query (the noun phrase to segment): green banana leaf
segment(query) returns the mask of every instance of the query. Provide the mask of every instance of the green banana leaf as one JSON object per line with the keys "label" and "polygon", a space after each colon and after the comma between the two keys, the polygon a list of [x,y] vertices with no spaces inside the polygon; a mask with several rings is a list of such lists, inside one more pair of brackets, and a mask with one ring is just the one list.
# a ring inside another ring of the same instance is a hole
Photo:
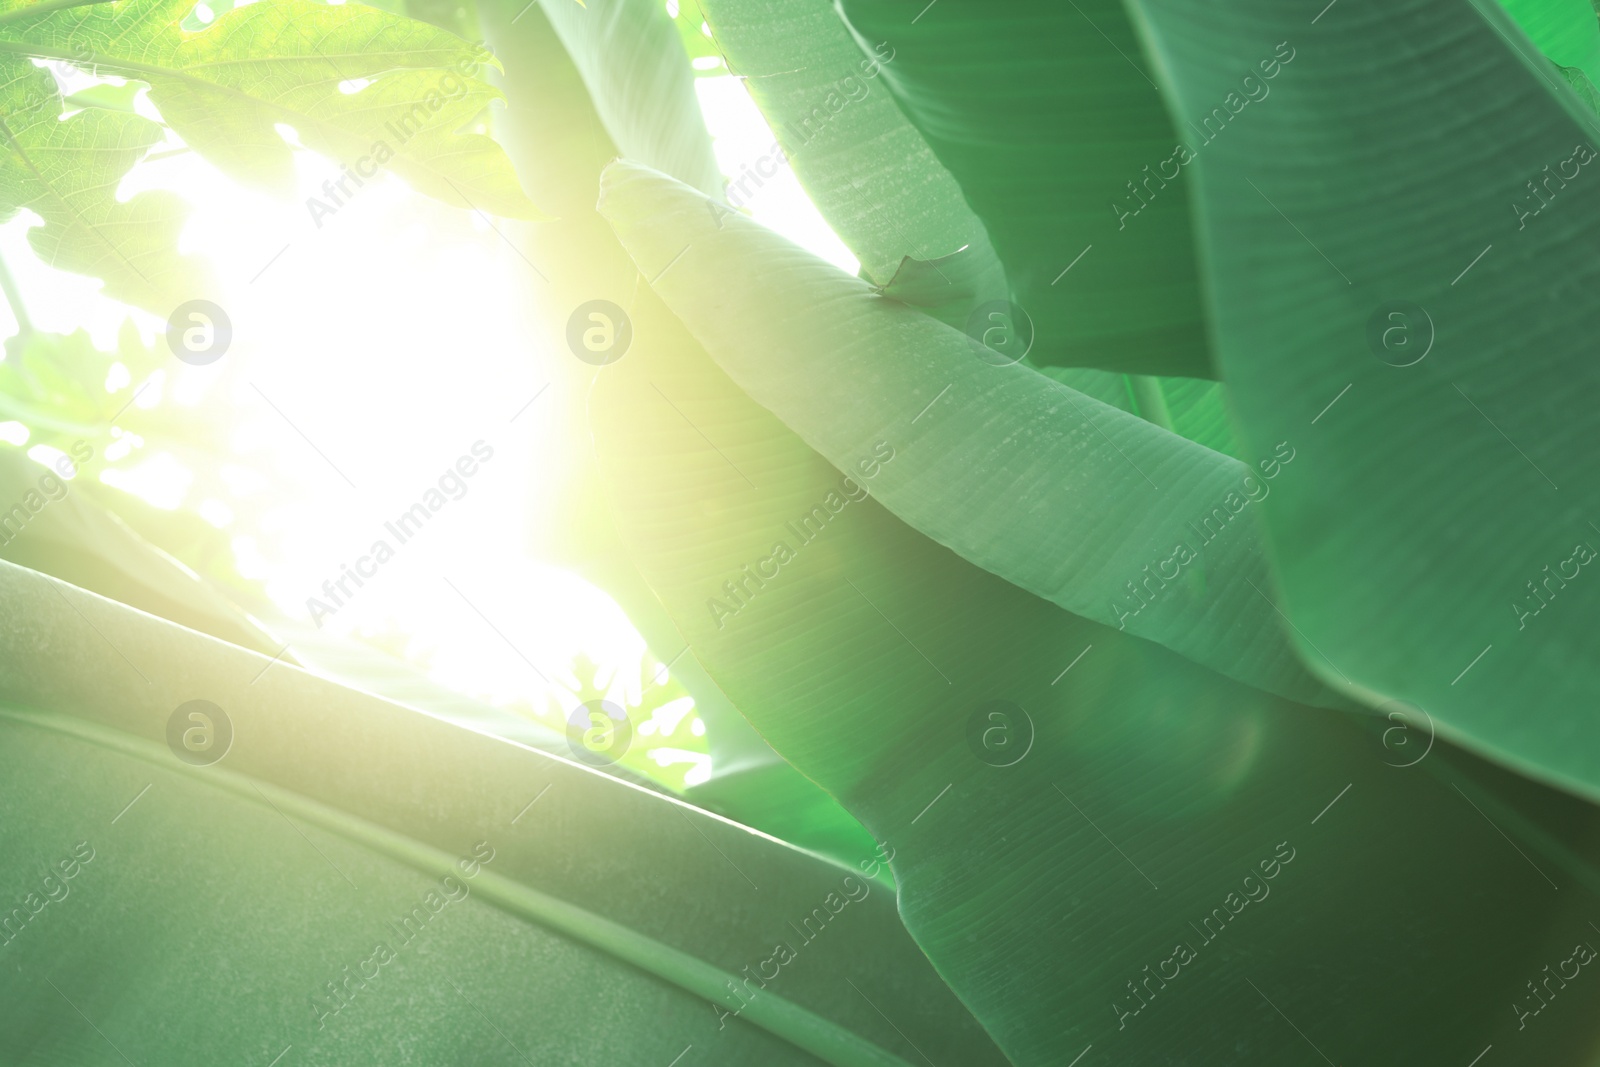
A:
{"label": "green banana leaf", "polygon": [[[1536,804],[1503,802],[1457,767],[1494,779],[1474,761],[1426,733],[1422,717],[1389,723],[1291,704],[1229,681],[1147,641],[1070,614],[970,564],[903,524],[870,495],[847,494],[843,475],[691,347],[641,344],[677,323],[635,316],[636,353],[604,369],[594,394],[595,435],[623,539],[715,680],[781,753],[831,792],[892,850],[901,912],[919,944],[1016,1065],[1102,1062],[1275,1065],[1294,1062],[1455,1063],[1514,1041],[1530,1063],[1582,1064],[1594,1039],[1584,992],[1544,1007],[1525,986],[1590,938],[1596,875],[1540,819],[1564,820],[1578,839],[1589,807],[1541,790]],[[775,255],[745,268],[782,275],[793,259]],[[803,520],[820,503],[835,511],[819,532]],[[606,204],[625,202],[614,185],[648,178],[619,169]],[[1438,944],[1462,945],[1447,967],[1438,965]],[[1541,1013],[1521,1031],[1514,1007]]]}
{"label": "green banana leaf", "polygon": [[[714,777],[689,791],[691,801],[788,841],[852,864],[874,853],[876,843],[838,803],[774,752],[708,676],[620,542],[595,463],[590,434],[590,391],[596,370],[567,351],[566,325],[578,307],[599,298],[628,309],[637,299],[654,300],[608,226],[594,211],[600,171],[618,152],[612,137],[630,137],[630,151],[657,153],[663,162],[683,161],[682,175],[709,185],[697,160],[710,157],[710,140],[700,122],[678,32],[653,5],[612,10],[611,33],[633,32],[629,52],[660,52],[661,58],[644,66],[677,81],[664,97],[691,111],[669,124],[677,139],[625,121],[633,90],[627,77],[612,75],[586,86],[583,73],[607,69],[603,51],[576,63],[541,8],[510,3],[485,5],[479,10],[487,41],[504,62],[507,108],[495,130],[531,194],[559,217],[529,228],[519,244],[534,267],[529,271],[530,334],[544,337],[555,355],[550,393],[521,417],[557,419],[569,441],[570,470],[556,510],[563,519],[534,546],[540,556],[570,566],[619,602],[658,658],[696,699],[696,712],[706,724]],[[574,47],[598,47],[610,38],[588,22],[589,31],[568,33]],[[602,113],[621,116],[614,135],[601,120]]]}
{"label": "green banana leaf", "polygon": [[1241,448],[1232,429],[1225,388],[1221,382],[1186,378],[1122,375],[1080,368],[1042,366],[1036,368],[1046,375],[1105,403],[1141,416],[1211,450],[1238,459],[1243,458]]}
{"label": "green banana leaf", "polygon": [[[774,149],[744,164],[730,181],[729,197],[737,205],[751,202],[780,167],[790,166],[818,208],[859,261],[865,275],[880,284],[904,289],[908,268],[920,276],[936,305],[965,296],[956,318],[960,326],[978,301],[1008,296],[1005,279],[984,225],[962,199],[962,192],[920,134],[897,107],[880,77],[898,56],[892,40],[878,40],[862,48],[826,0],[705,0],[702,6],[715,43],[761,109],[776,138]],[[959,254],[961,275],[946,258]],[[964,283],[967,293],[951,292]]]}
{"label": "green banana leaf", "polygon": [[[963,199],[961,190],[877,79],[897,54],[891,41],[876,42],[869,51],[855,40],[831,4],[813,0],[706,0],[703,6],[715,43],[759,106],[778,140],[774,150],[742,166],[729,191],[737,203],[756,199],[777,166],[791,166],[809,195],[860,263],[867,278],[890,280],[881,287],[886,295],[921,308],[964,330],[978,304],[1007,295],[1006,282],[983,225]],[[1217,383],[1167,377],[1159,381],[1175,432],[1228,455],[1239,457]],[[1097,399],[1147,417],[1131,396],[1131,383],[1122,376],[1077,368],[1058,368],[1028,360],[1054,378]]]}
{"label": "green banana leaf", "polygon": [[[1218,351],[1246,452],[1292,437],[1302,456],[1261,507],[1296,644],[1322,678],[1364,690],[1371,704],[1399,698],[1427,710],[1448,736],[1495,760],[1593,798],[1600,795],[1600,736],[1593,708],[1600,691],[1600,603],[1582,571],[1600,545],[1600,483],[1586,457],[1596,417],[1587,400],[1596,379],[1583,283],[1600,229],[1600,184],[1587,181],[1600,123],[1496,4],[1414,0],[1375,7],[1339,4],[1315,21],[1263,3],[1200,4],[1143,0],[1137,6],[1173,84],[1169,102],[1182,114],[1197,114],[1234,90],[1242,65],[1280,46],[1296,52],[1266,100],[1239,115],[1191,167]],[[1416,51],[1407,41],[1449,38],[1450,48]]]}
{"label": "green banana leaf", "polygon": [[1562,67],[1580,69],[1591,83],[1600,78],[1600,22],[1590,0],[1500,0],[1501,5],[1545,56]]}
{"label": "green banana leaf", "polygon": [[8,564],[0,564],[0,592],[9,608],[0,637],[0,729],[7,761],[0,842],[12,860],[0,904],[2,1054],[9,1064],[465,1062],[641,1062],[909,1064],[930,1047],[964,1064],[1004,1062],[904,933],[888,894],[865,875],[579,766],[339,687],[215,641]]}
{"label": "green banana leaf", "polygon": [[[141,537],[124,522],[85,494],[85,488],[60,475],[73,470],[73,459],[59,459],[60,470],[33,461],[13,447],[0,447],[0,558],[45,573],[127,605],[266,655],[282,654],[294,663],[293,654],[254,620],[187,567]],[[80,463],[89,457],[81,451],[75,457]],[[80,439],[74,449],[86,447]]]}
{"label": "green banana leaf", "polygon": [[1220,383],[1186,378],[1155,378],[1159,383],[1171,418],[1173,431],[1212,450],[1238,458],[1244,457],[1233,430],[1228,410],[1225,389]]}
{"label": "green banana leaf", "polygon": [[[587,86],[594,109],[612,141],[637,157],[709,194],[721,193],[722,181],[700,114],[682,41],[663,5],[655,0],[616,0],[591,7],[564,0],[547,0],[540,7]],[[495,0],[490,6],[511,7],[509,0]]]}
{"label": "green banana leaf", "polygon": [[981,218],[1005,268],[1015,301],[1032,321],[1032,357],[1037,363],[1096,367],[1135,373],[1214,377],[1202,316],[1188,203],[1172,181],[1176,135],[1127,15],[1117,0],[1027,0],[1002,6],[952,2],[922,6],[894,0],[841,0],[839,8],[864,48],[890,41],[895,58],[883,67],[882,80]]}
{"label": "green banana leaf", "polygon": [[1236,679],[1303,702],[1337,704],[1339,699],[1307,674],[1284,635],[1256,525],[1242,512],[1268,496],[1297,453],[1291,440],[1279,441],[1249,466],[1098,402],[1024,366],[992,366],[969,337],[895,302],[745,219],[717,218],[701,196],[646,169],[615,163],[604,177],[602,210],[655,288],[744,390],[794,428],[858,486],[928,536],[1022,587],[1082,616],[1155,640]]}

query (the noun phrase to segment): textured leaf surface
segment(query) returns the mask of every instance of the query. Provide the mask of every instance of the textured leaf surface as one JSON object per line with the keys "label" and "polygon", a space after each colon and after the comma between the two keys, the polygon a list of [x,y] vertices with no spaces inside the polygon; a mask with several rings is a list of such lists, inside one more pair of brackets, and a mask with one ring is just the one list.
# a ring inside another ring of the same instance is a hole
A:
{"label": "textured leaf surface", "polygon": [[[693,350],[644,346],[605,370],[595,386],[596,437],[623,532],[640,566],[715,679],[781,753],[828,788],[893,852],[901,911],[917,941],[1017,1065],[1097,1062],[1277,1065],[1320,1061],[1274,1003],[1334,1062],[1468,1062],[1488,1044],[1517,1038],[1533,1061],[1578,1065],[1588,1043],[1590,992],[1553,1005],[1520,1037],[1510,1005],[1541,966],[1567,958],[1588,927],[1591,872],[1464,780],[1455,780],[1561,887],[1556,892],[1440,774],[1443,743],[1418,767],[1399,769],[1427,739],[1366,731],[1357,720],[1276,700],[1218,677],[1151,643],[1071,615],[968,563],[904,525],[870,496],[852,499],[817,533],[795,527],[833,492],[843,496],[840,472]],[[898,433],[883,440],[894,451],[868,487],[914,455]],[[1441,969],[1430,946],[1455,940],[1471,947]],[[1403,999],[1408,1026],[1373,1025]],[[1578,826],[1584,806],[1544,794]],[[636,316],[636,344],[659,327]],[[1180,943],[1196,958],[1172,963]]]}
{"label": "textured leaf surface", "polygon": [[[11,862],[4,898],[4,1055],[14,1064],[268,1062],[292,1045],[296,1062],[327,1064],[425,1057],[429,1062],[668,1062],[691,1046],[700,1063],[908,1064],[917,1046],[942,1049],[957,1062],[999,1063],[995,1051],[906,936],[887,894],[850,872],[703,813],[570,764],[327,683],[210,641],[5,564],[0,585],[10,609],[0,640],[0,727],[9,766],[0,786],[9,816],[0,835]],[[167,740],[175,709],[193,698],[213,701],[232,728],[231,747],[208,767],[180,762]],[[757,974],[741,1014],[731,989]],[[58,863],[89,852],[68,881]],[[778,941],[793,947],[786,963],[771,964]],[[618,1018],[649,1018],[649,1027],[617,1025]]]}
{"label": "textured leaf surface", "polygon": [[1173,160],[1176,137],[1127,15],[1115,0],[1063,4],[1050,0],[995,5],[943,3],[918,14],[899,0],[844,0],[840,8],[863,44],[891,41],[895,57],[881,76],[981,218],[1003,263],[1017,302],[1031,317],[1036,335],[1031,358],[1040,363],[1091,366],[1138,373],[1213,377],[1201,315],[1183,166]]}
{"label": "textured leaf surface", "polygon": [[879,284],[905,283],[906,260],[936,264],[964,248],[957,265],[919,271],[927,303],[945,303],[951,295],[937,292],[941,285],[987,299],[1006,297],[1004,276],[983,225],[963,199],[960,188],[892,98],[882,73],[896,62],[898,33],[860,45],[828,0],[707,0],[703,7],[715,41],[764,114],[777,139],[773,150],[751,162],[730,182],[729,197],[737,205],[754,200],[777,167],[792,167],[808,194],[860,262],[866,275]]}
{"label": "textured leaf surface", "polygon": [[720,195],[722,180],[701,118],[683,44],[663,5],[655,0],[613,0],[590,7],[561,0],[546,0],[541,7],[587,86],[594,108],[611,140],[631,155],[709,194]]}
{"label": "textured leaf surface", "polygon": [[[1214,451],[1239,459],[1241,450],[1233,431],[1226,405],[1226,392],[1221,382],[1185,378],[1149,377],[1144,380],[1160,390],[1161,402],[1174,432]],[[1037,368],[1042,374],[1108,405],[1149,419],[1134,388],[1134,376],[1082,368],[1043,366]]]}
{"label": "textured leaf surface", "polygon": [[147,191],[120,202],[116,194],[121,177],[163,135],[158,125],[134,114],[90,108],[61,119],[62,101],[50,72],[16,56],[0,56],[0,214],[8,217],[23,208],[37,213],[46,223],[30,232],[30,241],[40,258],[54,267],[103,278],[108,296],[166,315],[176,304],[207,292],[210,282],[203,267],[175,248],[185,213],[182,202],[169,192]]}
{"label": "textured leaf surface", "polygon": [[[1419,705],[1475,750],[1589,795],[1599,797],[1600,587],[1587,573],[1600,542],[1600,481],[1589,458],[1595,427],[1594,311],[1584,297],[1597,270],[1592,251],[1600,237],[1600,180],[1595,173],[1600,124],[1496,5],[1432,0],[1389,4],[1341,3],[1313,25],[1284,9],[1245,0],[1221,6],[1154,0],[1140,5],[1174,81],[1174,106],[1192,110],[1221,92],[1255,41],[1288,41],[1299,55],[1277,80],[1273,97],[1244,116],[1200,158],[1200,204],[1219,350],[1246,449],[1288,437],[1302,442],[1299,477],[1284,482],[1263,506],[1286,603],[1307,659],[1327,678],[1352,680],[1377,702],[1396,697]],[[1447,128],[1471,134],[1419,138],[1418,130]],[[1406,42],[1438,41],[1419,53]]]}
{"label": "textured leaf surface", "polygon": [[701,196],[645,169],[618,163],[607,171],[602,208],[645,275],[735,380],[858,483],[877,441],[889,441],[901,457],[869,480],[872,495],[925,534],[1014,583],[1081,615],[1155,640],[1235,678],[1301,701],[1337,700],[1299,665],[1266,592],[1270,579],[1252,509],[1281,478],[1295,478],[1293,442],[1276,444],[1248,466],[1097,401],[1023,366],[993,366],[966,335],[900,305],[745,219],[716,219]]}

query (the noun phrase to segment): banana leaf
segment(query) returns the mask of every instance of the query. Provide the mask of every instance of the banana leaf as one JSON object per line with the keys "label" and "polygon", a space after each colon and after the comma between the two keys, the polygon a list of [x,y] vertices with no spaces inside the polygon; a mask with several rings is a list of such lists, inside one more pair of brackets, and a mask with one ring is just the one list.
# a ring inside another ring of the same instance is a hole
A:
{"label": "banana leaf", "polygon": [[1279,47],[1297,55],[1273,83],[1272,95],[1235,117],[1191,167],[1218,352],[1246,451],[1292,437],[1302,456],[1261,509],[1296,646],[1322,678],[1361,691],[1372,705],[1398,699],[1426,709],[1444,733],[1484,756],[1591,798],[1599,796],[1600,602],[1585,571],[1600,545],[1600,480],[1588,457],[1597,417],[1587,399],[1600,382],[1591,350],[1593,312],[1583,293],[1600,230],[1600,183],[1589,180],[1600,120],[1496,3],[1429,0],[1332,6],[1316,20],[1268,3],[1141,0],[1136,6],[1172,83],[1169,105],[1197,115],[1241,86],[1239,71]]}
{"label": "banana leaf", "polygon": [[910,1064],[919,1045],[973,1064],[1004,1061],[904,933],[888,893],[861,870],[836,865],[719,818],[572,763],[329,683],[121,606],[22,568],[0,563],[0,595],[10,607],[0,634],[0,735],[7,764],[0,845],[11,858],[0,903],[0,1054],[16,1065],[256,1062],[645,1062]]}
{"label": "banana leaf", "polygon": [[981,217],[1010,281],[1014,300],[1032,322],[1032,359],[1043,364],[1095,367],[1139,374],[1215,377],[1201,305],[1189,204],[1173,180],[1181,169],[1173,148],[1181,139],[1164,105],[1155,70],[1140,53],[1133,22],[1117,0],[1024,0],[1002,6],[955,2],[911,6],[898,0],[841,0],[838,8],[865,49],[889,41],[895,58],[883,66],[882,80]]}
{"label": "banana leaf", "polygon": [[[1468,1063],[1488,1049],[1514,1049],[1519,1062],[1587,1064],[1600,985],[1533,986],[1551,974],[1581,975],[1599,880],[1573,843],[1593,840],[1590,806],[1522,782],[1507,790],[1492,770],[1432,734],[1414,709],[1393,720],[1297,705],[1231,681],[1151,642],[1069,613],[979,568],[909,527],[871,496],[872,475],[831,464],[692,346],[642,343],[680,326],[675,319],[635,315],[636,355],[605,368],[594,393],[595,435],[623,540],[713,678],[778,751],[829,791],[892,851],[901,912],[915,939],[1015,1065],[1105,1062],[1274,1065],[1299,1062]],[[657,283],[707,341],[746,316],[748,289],[691,252]],[[631,246],[649,249],[648,228],[681,226],[671,198],[619,187],[667,184],[638,168],[612,171],[603,205]],[[750,240],[739,270],[793,278],[797,253]],[[912,453],[889,436],[862,442],[881,477]],[[793,326],[776,317],[745,339],[750,348],[782,346]],[[685,286],[718,293],[725,303],[715,324],[682,296]],[[898,356],[918,359],[920,330],[904,326]],[[1460,946],[1443,966],[1439,945]],[[722,234],[750,224],[727,218]]]}
{"label": "banana leaf", "polygon": [[[632,309],[638,295],[653,301],[634,267],[594,208],[600,170],[619,153],[614,138],[627,138],[630,152],[646,156],[703,186],[711,184],[701,161],[710,159],[710,139],[700,119],[679,35],[658,5],[631,2],[597,12],[557,14],[564,40],[542,7],[525,8],[521,3],[486,4],[479,10],[487,40],[505,64],[504,88],[509,105],[495,130],[528,190],[560,217],[519,234],[529,269],[529,334],[544,337],[553,353],[551,386],[527,416],[557,420],[570,463],[554,512],[563,517],[536,534],[535,552],[572,568],[609,593],[624,609],[655,655],[696,699],[696,712],[706,724],[714,777],[690,790],[691,801],[791,842],[852,864],[875,854],[876,842],[831,797],[777,756],[710,678],[623,548],[596,468],[590,426],[590,394],[596,370],[570,353],[565,327],[577,308],[599,298]],[[654,109],[671,100],[677,116],[663,129],[629,120],[629,108],[639,106],[639,78],[612,71],[604,43],[617,40],[628,54],[658,56],[645,64],[653,88],[645,100]]]}

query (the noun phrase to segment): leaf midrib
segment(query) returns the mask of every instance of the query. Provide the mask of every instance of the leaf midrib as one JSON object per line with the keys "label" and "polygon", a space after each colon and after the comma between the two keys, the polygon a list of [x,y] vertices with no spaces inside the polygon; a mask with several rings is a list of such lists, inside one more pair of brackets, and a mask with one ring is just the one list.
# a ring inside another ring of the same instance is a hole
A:
{"label": "leaf midrib", "polygon": [[[485,868],[475,880],[474,892],[519,919],[541,925],[621,960],[696,997],[740,1012],[740,1018],[837,1067],[909,1067],[913,1066],[860,1035],[770,991],[745,1003],[730,991],[737,977],[691,954],[589,910]],[[339,809],[332,808],[264,780],[216,767],[174,766],[169,753],[154,743],[103,725],[56,712],[26,711],[0,704],[0,719],[73,737],[225,789],[255,804],[266,798],[272,805],[338,836],[428,874],[450,867],[455,859],[448,853]]]}

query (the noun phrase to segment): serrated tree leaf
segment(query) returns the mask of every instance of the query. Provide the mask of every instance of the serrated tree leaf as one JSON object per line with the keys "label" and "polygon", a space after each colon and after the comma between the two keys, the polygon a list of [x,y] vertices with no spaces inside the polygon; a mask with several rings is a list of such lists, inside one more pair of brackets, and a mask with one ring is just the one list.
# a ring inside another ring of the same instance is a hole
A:
{"label": "serrated tree leaf", "polygon": [[149,82],[151,100],[174,130],[204,156],[239,179],[283,190],[292,189],[291,148],[274,127],[291,125],[304,145],[337,159],[362,180],[388,168],[426,193],[451,203],[511,217],[541,217],[523,195],[501,150],[483,134],[458,132],[500,95],[480,77],[493,58],[484,50],[432,26],[359,5],[331,6],[300,0],[272,0],[233,9],[199,32],[187,33],[179,25],[193,5],[184,0],[119,0],[113,3],[55,10],[52,3],[13,11],[0,22],[0,51],[60,60]]}
{"label": "serrated tree leaf", "polygon": [[107,295],[165,316],[179,303],[204,294],[210,286],[208,273],[199,262],[175,249],[185,213],[183,202],[170,192],[145,191],[124,202],[117,199],[117,187],[124,173],[163,135],[159,125],[129,113],[90,108],[60,119],[62,102],[50,73],[17,56],[5,56],[0,61],[0,210],[7,218],[23,207],[37,213],[46,224],[30,232],[30,242],[43,260],[55,267],[104,278]]}

